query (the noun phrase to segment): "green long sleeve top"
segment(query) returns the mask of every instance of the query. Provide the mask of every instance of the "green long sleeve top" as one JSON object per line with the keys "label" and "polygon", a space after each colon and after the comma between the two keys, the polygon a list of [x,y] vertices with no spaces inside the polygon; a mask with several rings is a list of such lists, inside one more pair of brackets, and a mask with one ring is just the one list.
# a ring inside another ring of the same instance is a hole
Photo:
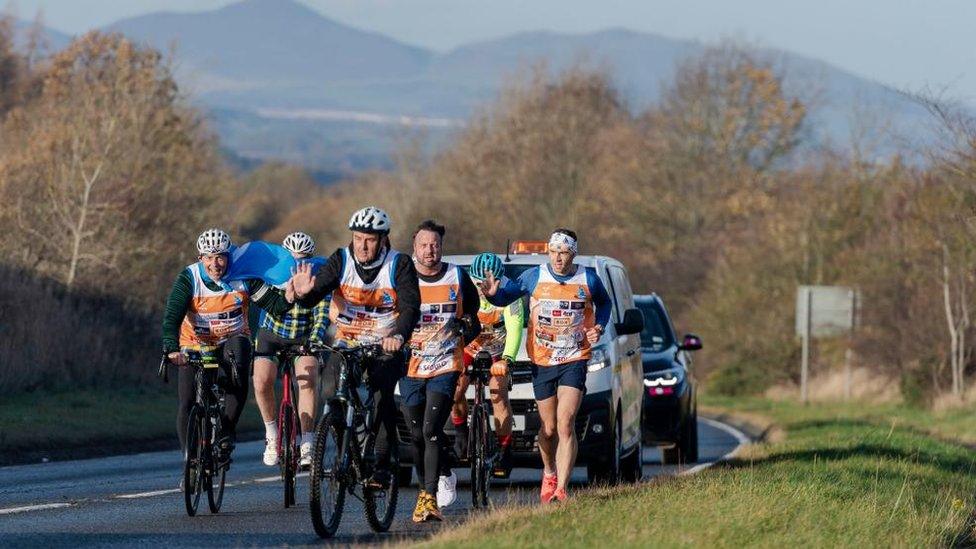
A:
{"label": "green long sleeve top", "polygon": [[[163,351],[167,353],[180,351],[179,334],[180,327],[189,309],[193,294],[193,284],[190,272],[185,268],[180,272],[175,281],[166,302],[162,325],[162,333]],[[282,315],[291,310],[292,306],[285,298],[283,292],[267,284],[259,279],[249,279],[246,284],[251,301],[269,313],[275,315]],[[211,281],[203,281],[212,291],[220,291],[222,286]]]}

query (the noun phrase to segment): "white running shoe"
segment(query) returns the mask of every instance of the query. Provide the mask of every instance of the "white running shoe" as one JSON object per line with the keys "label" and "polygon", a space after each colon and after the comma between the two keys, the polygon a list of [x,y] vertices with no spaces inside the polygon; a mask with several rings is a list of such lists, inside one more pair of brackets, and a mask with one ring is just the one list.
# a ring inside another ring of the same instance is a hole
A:
{"label": "white running shoe", "polygon": [[299,464],[302,469],[307,468],[311,466],[312,462],[312,458],[313,446],[311,442],[305,442],[300,445],[300,459]]}
{"label": "white running shoe", "polygon": [[443,508],[449,506],[456,500],[457,496],[456,488],[457,482],[457,477],[453,470],[449,476],[439,476],[437,496],[437,503],[439,508]]}
{"label": "white running shoe", "polygon": [[266,439],[266,447],[263,456],[263,463],[267,466],[274,466],[278,464],[277,439]]}

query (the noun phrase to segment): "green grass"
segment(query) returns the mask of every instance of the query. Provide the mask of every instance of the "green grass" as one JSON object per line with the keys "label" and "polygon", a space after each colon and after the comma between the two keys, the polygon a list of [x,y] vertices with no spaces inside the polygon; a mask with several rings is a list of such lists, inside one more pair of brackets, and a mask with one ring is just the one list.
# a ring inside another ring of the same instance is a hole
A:
{"label": "green grass", "polygon": [[[56,455],[63,457],[75,455],[83,456],[98,448],[124,449],[126,445],[136,445],[158,441],[169,441],[176,447],[176,414],[177,406],[176,385],[172,382],[168,385],[148,388],[122,387],[112,390],[77,390],[69,392],[43,392],[23,393],[7,397],[0,401],[0,463],[20,460],[27,451],[33,454],[47,450],[67,451]],[[261,421],[251,394],[239,427],[241,432],[260,428]]]}
{"label": "green grass", "polygon": [[963,445],[933,437],[962,433],[974,420],[953,414],[945,416],[902,407],[836,406],[801,406],[758,399],[710,399],[709,409],[771,420],[780,430],[772,441],[747,447],[736,460],[691,476],[663,479],[640,486],[578,492],[570,503],[557,507],[507,508],[441,533],[426,542],[439,546],[481,546],[594,547],[675,546],[762,547],[807,546],[827,547],[934,546],[967,541],[976,490],[974,453]]}

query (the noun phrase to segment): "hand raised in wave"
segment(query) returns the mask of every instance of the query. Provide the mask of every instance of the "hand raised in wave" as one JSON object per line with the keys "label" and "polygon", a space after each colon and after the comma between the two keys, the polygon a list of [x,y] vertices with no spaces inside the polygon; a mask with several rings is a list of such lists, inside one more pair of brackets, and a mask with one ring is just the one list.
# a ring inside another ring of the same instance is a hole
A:
{"label": "hand raised in wave", "polygon": [[[295,299],[300,299],[306,296],[314,287],[316,278],[312,273],[312,263],[302,263],[292,270],[292,276],[288,283],[293,291]],[[286,285],[286,298],[288,293]]]}
{"label": "hand raised in wave", "polygon": [[485,279],[477,282],[477,286],[486,297],[493,297],[498,291],[502,282],[494,277],[493,273],[488,272]]}

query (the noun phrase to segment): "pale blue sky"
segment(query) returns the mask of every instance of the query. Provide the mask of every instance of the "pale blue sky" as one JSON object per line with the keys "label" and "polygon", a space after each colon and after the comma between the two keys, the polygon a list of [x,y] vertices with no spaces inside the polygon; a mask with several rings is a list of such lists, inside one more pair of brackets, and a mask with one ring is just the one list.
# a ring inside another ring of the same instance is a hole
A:
{"label": "pale blue sky", "polygon": [[[953,97],[976,103],[976,33],[972,30],[976,15],[976,0],[738,0],[605,0],[589,2],[570,0],[300,0],[332,19],[394,37],[402,41],[442,51],[466,42],[488,39],[526,30],[549,30],[563,32],[588,32],[617,26],[674,37],[707,41],[733,36],[819,58],[851,71],[900,88],[947,88]],[[14,4],[21,17],[29,18],[41,8],[47,25],[73,34],[126,17],[157,11],[203,11],[229,4],[233,0],[16,0]]]}

